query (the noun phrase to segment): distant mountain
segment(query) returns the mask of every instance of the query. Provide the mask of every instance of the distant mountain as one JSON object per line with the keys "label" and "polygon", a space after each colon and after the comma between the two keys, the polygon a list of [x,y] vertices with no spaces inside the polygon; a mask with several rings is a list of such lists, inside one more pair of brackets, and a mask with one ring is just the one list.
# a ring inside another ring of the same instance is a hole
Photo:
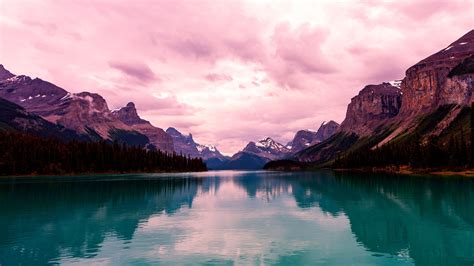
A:
{"label": "distant mountain", "polygon": [[208,168],[213,169],[221,168],[224,163],[229,159],[225,156],[214,146],[210,145],[202,145],[195,142],[193,138],[192,134],[185,135],[176,129],[171,127],[166,130],[166,133],[171,137],[173,141],[174,149],[178,154],[188,155],[191,157],[202,158],[208,166]]}
{"label": "distant mountain", "polygon": [[254,154],[261,157],[266,158],[271,160],[281,158],[285,156],[291,152],[287,147],[282,144],[277,142],[271,138],[268,137],[264,139],[257,142],[249,142],[245,148],[241,151],[244,152]]}
{"label": "distant mountain", "polygon": [[53,84],[38,78],[33,79],[27,76],[13,74],[0,65],[0,97],[16,104],[22,107],[29,113],[39,116],[53,124],[75,131],[77,135],[86,136],[90,139],[96,139],[115,140],[132,145],[141,145],[151,147],[155,147],[167,151],[172,151],[171,138],[161,129],[154,127],[150,124],[140,123],[140,125],[123,123],[118,114],[113,114],[109,109],[105,99],[99,94],[87,92],[75,93],[70,93],[63,89]]}
{"label": "distant mountain", "polygon": [[185,135],[184,135],[176,129],[171,127],[166,130],[167,134],[172,137],[173,141],[174,149],[178,154],[182,154],[191,156],[192,157],[196,157],[200,156],[200,154],[197,148],[198,144],[194,142],[192,135],[193,134]]}
{"label": "distant mountain", "polygon": [[330,122],[323,122],[318,130],[316,134],[316,139],[320,140],[321,142],[327,139],[336,133],[340,126],[338,123],[332,120],[328,121]]}
{"label": "distant mountain", "polygon": [[332,120],[328,122],[323,122],[320,127],[316,132],[309,130],[301,130],[296,133],[292,141],[287,144],[287,148],[290,149],[292,153],[298,152],[308,147],[319,143],[329,138],[339,129],[340,125]]}
{"label": "distant mountain", "polygon": [[221,165],[218,169],[262,169],[265,164],[270,161],[280,159],[285,157],[289,155],[291,151],[287,147],[282,144],[277,142],[271,138],[268,137],[256,142],[251,141],[245,146],[243,150],[238,152],[232,156],[229,160]]}
{"label": "distant mountain", "polygon": [[265,164],[271,160],[266,157],[259,156],[253,153],[241,151],[235,154],[226,162],[220,167],[217,169],[223,169],[246,170],[253,170],[262,169]]}
{"label": "distant mountain", "polygon": [[244,149],[233,155],[228,162],[222,164],[221,169],[262,169],[265,164],[271,161],[284,159],[293,157],[294,154],[302,150],[325,140],[334,134],[339,128],[339,124],[333,121],[324,122],[316,132],[308,130],[302,130],[298,131],[292,141],[290,141],[286,146],[278,142],[269,137],[256,142],[251,141],[246,145]]}

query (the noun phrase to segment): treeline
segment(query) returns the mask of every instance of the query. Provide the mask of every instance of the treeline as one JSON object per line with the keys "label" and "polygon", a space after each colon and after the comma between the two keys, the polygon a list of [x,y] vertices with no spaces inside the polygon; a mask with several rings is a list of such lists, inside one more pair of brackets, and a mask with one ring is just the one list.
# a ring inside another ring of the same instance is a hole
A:
{"label": "treeline", "polygon": [[141,147],[121,145],[116,142],[110,143],[105,141],[91,142],[70,141],[66,142],[51,138],[43,138],[15,132],[0,131],[0,175],[58,174],[101,173],[151,172],[180,171],[206,171],[206,164],[199,158],[190,158],[185,156],[155,151],[146,150]]}
{"label": "treeline", "polygon": [[409,135],[403,140],[388,143],[378,148],[366,147],[350,152],[340,154],[336,157],[333,167],[338,168],[360,168],[402,166],[409,166],[413,168],[448,169],[465,169],[474,167],[474,129],[474,102],[470,108],[465,108],[458,117],[458,126],[449,129],[444,137],[439,137],[423,138],[422,134],[416,133]]}
{"label": "treeline", "polygon": [[414,168],[466,168],[473,165],[473,161],[470,146],[464,139],[461,134],[460,138],[451,137],[450,141],[444,147],[435,141],[431,140],[424,144],[421,139],[417,137],[408,142],[396,144],[392,143],[385,144],[381,147],[375,149],[365,148],[345,154],[337,156],[334,163],[334,167],[339,168],[366,168],[371,167],[404,166],[408,165]]}

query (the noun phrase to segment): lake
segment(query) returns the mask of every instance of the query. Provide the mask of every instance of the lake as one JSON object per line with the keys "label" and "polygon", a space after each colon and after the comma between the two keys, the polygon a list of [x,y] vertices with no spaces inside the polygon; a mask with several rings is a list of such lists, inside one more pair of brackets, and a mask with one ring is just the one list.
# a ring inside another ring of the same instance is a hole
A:
{"label": "lake", "polygon": [[250,265],[474,265],[474,179],[395,176],[379,174],[353,174],[328,171],[288,173],[282,172],[262,172],[213,171],[201,173],[105,175],[70,177],[33,177],[0,179],[0,265],[84,264],[109,265],[180,265],[185,264]]}

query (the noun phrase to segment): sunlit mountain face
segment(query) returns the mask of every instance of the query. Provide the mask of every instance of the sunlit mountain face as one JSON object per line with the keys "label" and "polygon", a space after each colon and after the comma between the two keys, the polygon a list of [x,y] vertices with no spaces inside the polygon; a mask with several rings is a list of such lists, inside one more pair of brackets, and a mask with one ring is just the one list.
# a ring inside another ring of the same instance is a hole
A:
{"label": "sunlit mountain face", "polygon": [[[216,146],[222,153],[230,156],[243,148],[250,141],[270,137],[280,143],[288,143],[297,131],[304,129],[316,130],[323,121],[334,120],[341,124],[351,98],[366,85],[402,79],[408,67],[450,43],[472,28],[472,2],[460,0],[435,2],[422,0],[377,3],[373,2],[301,1],[201,1],[191,4],[187,1],[96,1],[86,5],[81,1],[27,1],[5,0],[0,3],[2,14],[0,21],[0,62],[12,72],[46,80],[72,93],[86,91],[98,93],[106,99],[110,109],[118,109],[130,102],[134,102],[142,118],[159,128],[175,127],[182,132],[191,132],[197,143]],[[170,148],[170,142],[163,145]]]}

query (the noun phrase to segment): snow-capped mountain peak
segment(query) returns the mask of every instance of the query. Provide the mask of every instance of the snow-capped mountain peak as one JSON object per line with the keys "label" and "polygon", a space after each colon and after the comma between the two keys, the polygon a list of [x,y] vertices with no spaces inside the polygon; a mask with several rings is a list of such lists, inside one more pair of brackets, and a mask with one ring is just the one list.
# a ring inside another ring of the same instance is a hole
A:
{"label": "snow-capped mountain peak", "polygon": [[268,137],[268,138],[258,141],[256,144],[257,147],[265,148],[269,148],[276,143],[275,142],[273,139],[272,139]]}
{"label": "snow-capped mountain peak", "polygon": [[269,149],[273,150],[280,151],[283,149],[285,149],[285,146],[277,142],[271,138],[269,137],[266,138],[255,143],[256,147],[265,149]]}
{"label": "snow-capped mountain peak", "polygon": [[241,151],[244,152],[251,153],[271,159],[275,159],[279,158],[290,151],[289,150],[288,148],[269,137],[266,138],[257,142],[251,142],[247,144],[247,146]]}
{"label": "snow-capped mountain peak", "polygon": [[212,145],[203,145],[195,142],[191,133],[184,135],[176,129],[171,127],[166,130],[166,131],[173,139],[175,151],[179,153],[193,157],[198,157],[207,160],[212,158],[216,158],[222,161],[227,158],[223,155],[222,155],[216,147]]}
{"label": "snow-capped mountain peak", "polygon": [[211,145],[203,145],[199,144],[197,145],[196,146],[197,150],[201,153],[205,150],[207,149],[211,152],[216,152],[217,150],[217,148],[215,146]]}

